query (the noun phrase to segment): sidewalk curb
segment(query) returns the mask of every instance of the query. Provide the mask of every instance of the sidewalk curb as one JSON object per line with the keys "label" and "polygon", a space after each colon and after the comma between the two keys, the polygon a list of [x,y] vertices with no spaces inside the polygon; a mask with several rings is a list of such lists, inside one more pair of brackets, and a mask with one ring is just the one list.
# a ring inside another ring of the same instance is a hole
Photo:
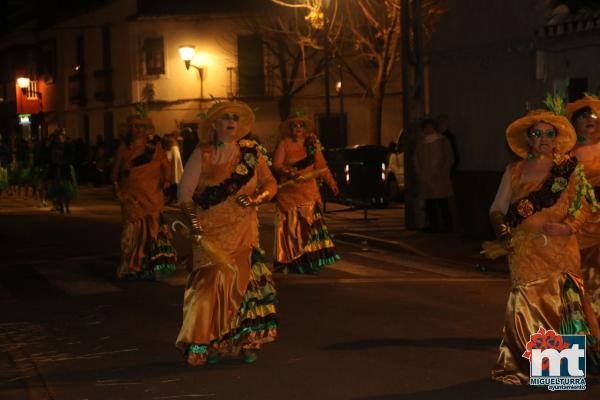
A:
{"label": "sidewalk curb", "polygon": [[448,265],[476,270],[482,273],[490,272],[508,276],[509,271],[505,264],[483,258],[479,259],[474,259],[470,262],[458,261],[454,259],[435,256],[427,253],[419,249],[404,241],[398,240],[390,240],[367,235],[347,232],[335,234],[334,241],[338,240],[375,248],[396,253],[403,253],[424,258],[428,260]]}

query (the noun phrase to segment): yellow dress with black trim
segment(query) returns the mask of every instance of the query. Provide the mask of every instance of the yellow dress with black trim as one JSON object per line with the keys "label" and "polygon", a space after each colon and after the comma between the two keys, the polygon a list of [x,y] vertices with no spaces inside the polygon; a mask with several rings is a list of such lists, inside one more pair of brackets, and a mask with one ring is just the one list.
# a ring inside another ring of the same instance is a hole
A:
{"label": "yellow dress with black trim", "polygon": [[161,214],[164,208],[164,198],[162,190],[164,183],[164,177],[170,175],[170,167],[160,144],[156,144],[151,158],[142,163],[135,163],[145,154],[147,144],[140,146],[130,146],[123,144],[118,148],[117,159],[113,172],[113,181],[119,182],[121,207],[123,224],[121,239],[121,261],[117,270],[118,279],[133,278],[152,280],[165,277],[176,270],[176,253],[170,242],[170,233],[167,226],[161,221]]}
{"label": "yellow dress with black trim", "polygon": [[[527,384],[529,380],[529,362],[523,355],[531,335],[537,332],[540,327],[561,333],[577,331],[581,334],[586,334],[597,344],[599,329],[589,305],[582,296],[584,289],[580,264],[579,246],[575,235],[561,236],[543,235],[543,225],[547,223],[567,223],[575,232],[585,221],[589,212],[582,211],[577,217],[569,217],[568,209],[575,195],[576,185],[575,174],[572,174],[567,188],[563,191],[555,204],[536,213],[523,220],[517,227],[513,228],[514,250],[508,257],[512,288],[508,300],[502,341],[499,347],[499,356],[492,372],[492,378],[507,384]],[[520,183],[525,161],[518,161],[511,167],[512,203],[541,188],[543,182],[529,183]]]}
{"label": "yellow dress with black trim", "polygon": [[[202,227],[204,240],[210,242],[227,256],[232,262],[225,266],[216,266],[199,246],[192,249],[193,260],[184,295],[183,322],[175,345],[185,353],[192,352],[205,359],[212,350],[224,355],[236,355],[241,348],[258,349],[262,344],[273,341],[277,334],[276,295],[271,273],[263,261],[259,243],[257,207],[243,207],[235,200],[239,195],[255,195],[258,186],[262,190],[268,190],[271,197],[277,192],[277,185],[263,156],[258,151],[258,161],[252,178],[234,194],[229,196],[223,201],[207,209],[197,208],[197,214]],[[213,146],[206,146],[201,149],[202,153],[201,173],[196,192],[201,193],[206,187],[217,185],[232,175],[240,159],[240,155],[224,163],[214,163],[212,155],[217,149]]]}
{"label": "yellow dress with black trim", "polygon": [[[317,274],[325,267],[340,260],[325,223],[322,210],[323,206],[319,188],[315,177],[302,182],[298,182],[281,187],[276,197],[277,205],[275,240],[275,269],[299,273]],[[305,144],[305,139],[293,140],[289,138],[285,138],[280,141],[274,154],[273,167],[276,171],[294,167],[294,165],[308,156]],[[317,141],[314,150],[314,163],[297,170],[297,174],[304,175],[319,170],[324,170],[321,174],[331,188],[335,186],[335,181],[322,154],[320,146]]]}
{"label": "yellow dress with black trim", "polygon": [[[596,216],[591,218],[583,225],[577,235],[581,252],[582,270],[586,292],[596,316],[600,321],[600,218]],[[584,154],[579,155],[577,149],[575,152],[579,162],[584,166],[585,175],[592,186],[596,189],[595,191],[600,194],[600,190],[595,188],[600,188],[600,157],[587,158]],[[591,146],[585,153],[592,154],[600,154],[600,142]]]}

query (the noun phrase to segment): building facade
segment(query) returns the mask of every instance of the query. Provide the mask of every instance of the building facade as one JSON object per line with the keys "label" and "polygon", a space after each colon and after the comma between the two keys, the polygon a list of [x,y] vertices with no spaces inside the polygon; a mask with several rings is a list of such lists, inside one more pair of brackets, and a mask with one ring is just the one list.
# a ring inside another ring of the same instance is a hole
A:
{"label": "building facade", "polygon": [[431,109],[433,113],[448,113],[461,158],[456,175],[456,188],[458,208],[465,233],[478,237],[491,235],[488,219],[488,212],[505,167],[514,159],[506,144],[504,133],[510,122],[523,115],[529,110],[543,107],[542,102],[547,92],[564,89],[569,82],[568,94],[571,101],[581,97],[585,91],[597,91],[600,84],[600,21],[598,13],[588,8],[576,9],[543,0],[490,0],[483,2],[457,0],[452,3],[440,24],[430,45],[429,61]]}
{"label": "building facade", "polygon": [[[195,5],[179,1],[162,4],[153,1],[117,0],[103,2],[43,27],[27,22],[1,37],[3,97],[0,105],[1,133],[25,132],[16,115],[31,114],[33,136],[64,127],[71,138],[81,138],[92,146],[100,135],[110,143],[118,136],[119,127],[141,102],[152,118],[159,135],[185,127],[195,128],[200,121],[199,114],[212,104],[213,99],[238,98],[248,102],[256,109],[257,120],[254,134],[271,150],[276,144],[280,119],[277,104],[278,93],[268,56],[257,37],[243,28],[242,20],[257,12],[250,2],[226,0],[216,5]],[[341,78],[332,62],[330,78],[331,110],[334,116],[339,112],[342,100],[346,122],[344,144],[349,145],[373,142],[369,132],[368,100],[346,77],[342,99],[335,91],[336,82]],[[390,84],[384,107],[383,144],[396,139],[402,125],[400,75]],[[324,77],[319,77],[293,98],[292,111],[301,109],[318,120],[324,113]],[[180,46],[193,45],[197,53],[187,70],[179,52]],[[30,78],[30,86],[25,92],[17,87],[16,79],[23,76]],[[319,132],[322,137],[328,132]]]}

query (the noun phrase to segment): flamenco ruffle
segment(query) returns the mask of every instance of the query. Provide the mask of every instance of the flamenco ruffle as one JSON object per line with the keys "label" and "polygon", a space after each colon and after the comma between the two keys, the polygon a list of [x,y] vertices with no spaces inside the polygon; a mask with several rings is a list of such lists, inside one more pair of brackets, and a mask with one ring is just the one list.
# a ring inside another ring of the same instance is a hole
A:
{"label": "flamenco ruffle", "polygon": [[275,271],[287,270],[289,272],[304,274],[318,274],[325,266],[333,264],[341,259],[337,253],[334,244],[324,223],[322,214],[318,205],[316,205],[314,210],[314,219],[310,229],[309,239],[304,247],[304,253],[290,263],[275,262]]}
{"label": "flamenco ruffle", "polygon": [[587,371],[596,374],[600,373],[600,350],[598,340],[592,333],[589,325],[586,319],[586,315],[582,301],[582,295],[577,285],[570,276],[568,276],[561,293],[563,312],[561,316],[560,330],[560,334],[567,335],[586,335],[586,346],[588,350],[587,359]]}
{"label": "flamenco ruffle", "polygon": [[173,247],[167,234],[161,229],[156,239],[151,244],[148,252],[143,261],[143,270],[137,274],[136,274],[139,279],[146,280],[161,280],[166,278],[174,272],[176,271],[176,265],[177,257],[175,248]]}
{"label": "flamenco ruffle", "polygon": [[554,331],[563,335],[586,335],[587,341],[587,368],[589,373],[597,373],[600,362],[598,350],[598,340],[590,326],[591,313],[587,311],[582,300],[583,294],[583,284],[576,278],[567,273],[559,273],[513,288],[508,301],[506,320],[503,332],[503,339],[500,345],[500,354],[492,374],[493,379],[508,384],[527,384],[529,380],[529,361],[522,356],[525,351],[531,335],[543,328]]}
{"label": "flamenco ruffle", "polygon": [[238,354],[241,348],[259,349],[262,344],[274,341],[277,335],[277,328],[276,307],[277,301],[275,288],[271,273],[265,264],[260,250],[254,249],[252,257],[251,277],[245,294],[239,309],[232,321],[230,331],[222,337],[207,344],[201,344],[195,343],[188,346],[187,351],[207,357],[209,352],[213,351],[223,354]]}

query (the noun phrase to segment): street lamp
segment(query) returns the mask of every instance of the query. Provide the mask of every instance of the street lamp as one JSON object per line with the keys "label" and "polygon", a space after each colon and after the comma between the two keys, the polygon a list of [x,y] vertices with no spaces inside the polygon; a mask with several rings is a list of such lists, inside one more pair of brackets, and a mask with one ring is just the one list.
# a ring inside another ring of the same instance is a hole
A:
{"label": "street lamp", "polygon": [[[21,112],[24,112],[23,105],[23,98],[29,99],[30,96],[38,99],[38,103],[40,119],[43,121],[43,110],[42,93],[37,90],[37,85],[32,85],[31,79],[25,76],[21,76],[16,79],[16,84],[21,90],[22,95],[20,99],[20,104]],[[22,119],[20,124],[24,126],[28,126],[30,122],[26,123],[27,120]],[[40,126],[44,125],[42,121]]]}
{"label": "street lamp", "polygon": [[21,77],[17,78],[17,86],[21,89],[23,96],[25,96],[29,87],[30,83],[30,79],[27,77]]}
{"label": "street lamp", "polygon": [[[179,47],[179,53],[181,58],[184,62],[187,70],[188,70],[192,67],[198,70],[201,83],[201,98],[205,97],[203,88],[207,73],[208,56],[204,53],[196,53],[195,46],[191,45],[185,45]],[[192,60],[194,60],[195,64],[192,64]]]}

